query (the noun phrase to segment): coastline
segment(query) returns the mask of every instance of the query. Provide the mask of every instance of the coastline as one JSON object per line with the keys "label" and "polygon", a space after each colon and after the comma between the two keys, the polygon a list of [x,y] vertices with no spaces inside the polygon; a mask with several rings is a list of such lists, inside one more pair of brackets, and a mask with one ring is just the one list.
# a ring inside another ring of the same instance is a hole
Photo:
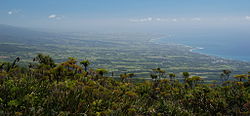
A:
{"label": "coastline", "polygon": [[[186,47],[189,51],[189,52],[198,54],[203,55],[210,57],[223,59],[225,60],[229,60],[236,61],[245,62],[249,63],[250,61],[237,58],[232,58],[218,55],[214,54],[211,54],[202,52],[200,51],[206,49],[202,47],[195,47],[183,44],[177,43],[171,43],[172,46],[173,45],[178,45]],[[162,40],[168,38],[166,37],[161,37],[163,38],[150,39],[148,42],[155,44],[162,45],[170,45],[171,44],[164,43],[155,42],[158,40]]]}
{"label": "coastline", "polygon": [[[188,48],[189,51],[193,53],[197,53],[198,52],[193,52],[196,50],[200,50],[205,48],[199,47],[193,47],[188,45],[176,43],[171,43],[171,45],[175,45],[183,46],[187,48]],[[156,42],[157,40],[166,39],[164,38],[158,38],[154,39],[151,39],[147,42],[160,45],[170,45],[170,44]],[[198,53],[200,54],[206,55],[208,54]]]}

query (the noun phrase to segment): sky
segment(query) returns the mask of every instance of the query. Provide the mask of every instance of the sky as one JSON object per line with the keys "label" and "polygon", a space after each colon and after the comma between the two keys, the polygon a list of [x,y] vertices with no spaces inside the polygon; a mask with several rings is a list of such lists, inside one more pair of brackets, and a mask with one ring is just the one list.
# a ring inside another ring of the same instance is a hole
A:
{"label": "sky", "polygon": [[118,31],[148,31],[152,32],[163,31],[178,31],[199,30],[228,29],[243,30],[245,31],[250,30],[250,0],[0,0],[0,24],[4,24],[16,26],[47,29],[69,31]]}

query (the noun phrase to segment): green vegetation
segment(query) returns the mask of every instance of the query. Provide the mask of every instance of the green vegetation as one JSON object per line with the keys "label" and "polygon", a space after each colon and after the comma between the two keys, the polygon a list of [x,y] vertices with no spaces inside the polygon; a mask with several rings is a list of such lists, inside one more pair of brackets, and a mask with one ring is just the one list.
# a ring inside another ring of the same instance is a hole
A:
{"label": "green vegetation", "polygon": [[[35,57],[39,53],[45,53],[53,57],[56,63],[64,61],[69,57],[73,57],[79,59],[79,61],[84,61],[87,57],[91,64],[82,62],[81,66],[86,70],[93,68],[103,68],[113,72],[113,75],[108,75],[119,79],[120,74],[129,73],[134,73],[136,76],[132,78],[143,79],[152,79],[148,76],[152,73],[152,69],[159,67],[162,69],[176,74],[176,78],[182,77],[182,73],[178,72],[189,72],[191,76],[200,76],[208,81],[215,80],[221,74],[221,70],[231,70],[233,75],[242,74],[250,70],[250,63],[248,62],[235,61],[226,59],[209,56],[196,53],[190,52],[192,48],[181,45],[171,44],[158,44],[153,41],[153,39],[167,37],[167,35],[142,33],[65,33],[61,34],[41,33],[26,31],[24,35],[25,28],[20,32],[11,33],[7,28],[5,33],[0,32],[0,62],[11,62],[13,58],[19,57],[21,58],[20,65],[26,65],[30,63],[31,59]],[[85,63],[87,69],[85,69]]]}
{"label": "green vegetation", "polygon": [[152,69],[151,74],[152,80],[140,82],[131,82],[136,75],[132,73],[122,73],[119,80],[106,76],[109,74],[108,70],[101,68],[95,70],[91,68],[86,69],[90,63],[86,60],[79,62],[74,58],[71,57],[67,60],[61,63],[55,63],[51,57],[39,53],[30,64],[29,66],[23,67],[19,65],[22,59],[17,58],[11,63],[5,62],[0,64],[0,115],[19,115],[17,116],[38,115],[87,115],[164,115],[178,115],[189,116],[198,115],[250,115],[250,86],[249,73],[241,75],[231,76],[231,71],[224,70],[218,78],[222,78],[221,84],[209,83],[204,83],[204,79],[199,76],[193,76],[186,72],[182,73],[182,80],[177,79],[175,73],[170,73],[160,68],[156,68]]}

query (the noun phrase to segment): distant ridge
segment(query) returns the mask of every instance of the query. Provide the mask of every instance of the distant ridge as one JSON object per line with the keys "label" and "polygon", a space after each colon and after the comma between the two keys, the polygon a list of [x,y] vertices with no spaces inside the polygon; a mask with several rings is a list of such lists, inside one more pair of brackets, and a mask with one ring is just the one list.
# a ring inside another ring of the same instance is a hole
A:
{"label": "distant ridge", "polygon": [[0,43],[6,43],[6,42],[26,44],[39,44],[48,43],[49,40],[50,44],[57,36],[56,34],[45,32],[32,30],[32,29],[21,27],[12,26],[10,25],[0,24]]}
{"label": "distant ridge", "polygon": [[16,36],[25,35],[30,35],[28,36],[33,35],[38,35],[45,34],[45,32],[36,31],[23,27],[12,26],[10,25],[0,24],[0,35],[11,35],[13,36],[18,35]]}

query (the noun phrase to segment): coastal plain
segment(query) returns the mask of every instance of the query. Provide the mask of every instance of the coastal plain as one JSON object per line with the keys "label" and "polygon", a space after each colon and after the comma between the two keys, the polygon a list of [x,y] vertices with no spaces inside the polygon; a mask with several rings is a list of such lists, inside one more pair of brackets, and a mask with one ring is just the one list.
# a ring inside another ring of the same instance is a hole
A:
{"label": "coastal plain", "polygon": [[[21,58],[20,64],[25,66],[39,53],[47,54],[54,58],[55,62],[61,62],[67,60],[68,57],[73,57],[80,61],[86,59],[90,60],[91,63],[90,68],[96,69],[97,68],[105,68],[111,73],[107,74],[110,76],[113,71],[113,78],[118,78],[121,73],[135,73],[135,79],[151,79],[150,74],[153,68],[160,68],[169,73],[176,73],[178,78],[182,78],[181,72],[189,72],[193,75],[198,75],[207,80],[217,80],[223,69],[224,70],[232,70],[234,74],[243,74],[249,71],[250,67],[250,62],[237,61],[191,52],[193,48],[182,45],[174,44],[161,44],[153,41],[158,38],[163,38],[167,35],[161,34],[137,33],[62,33],[44,33],[26,30],[14,29],[16,32],[15,34],[4,32],[0,32],[0,62],[12,61],[17,57]],[[13,30],[14,27],[7,27],[10,28]]]}

